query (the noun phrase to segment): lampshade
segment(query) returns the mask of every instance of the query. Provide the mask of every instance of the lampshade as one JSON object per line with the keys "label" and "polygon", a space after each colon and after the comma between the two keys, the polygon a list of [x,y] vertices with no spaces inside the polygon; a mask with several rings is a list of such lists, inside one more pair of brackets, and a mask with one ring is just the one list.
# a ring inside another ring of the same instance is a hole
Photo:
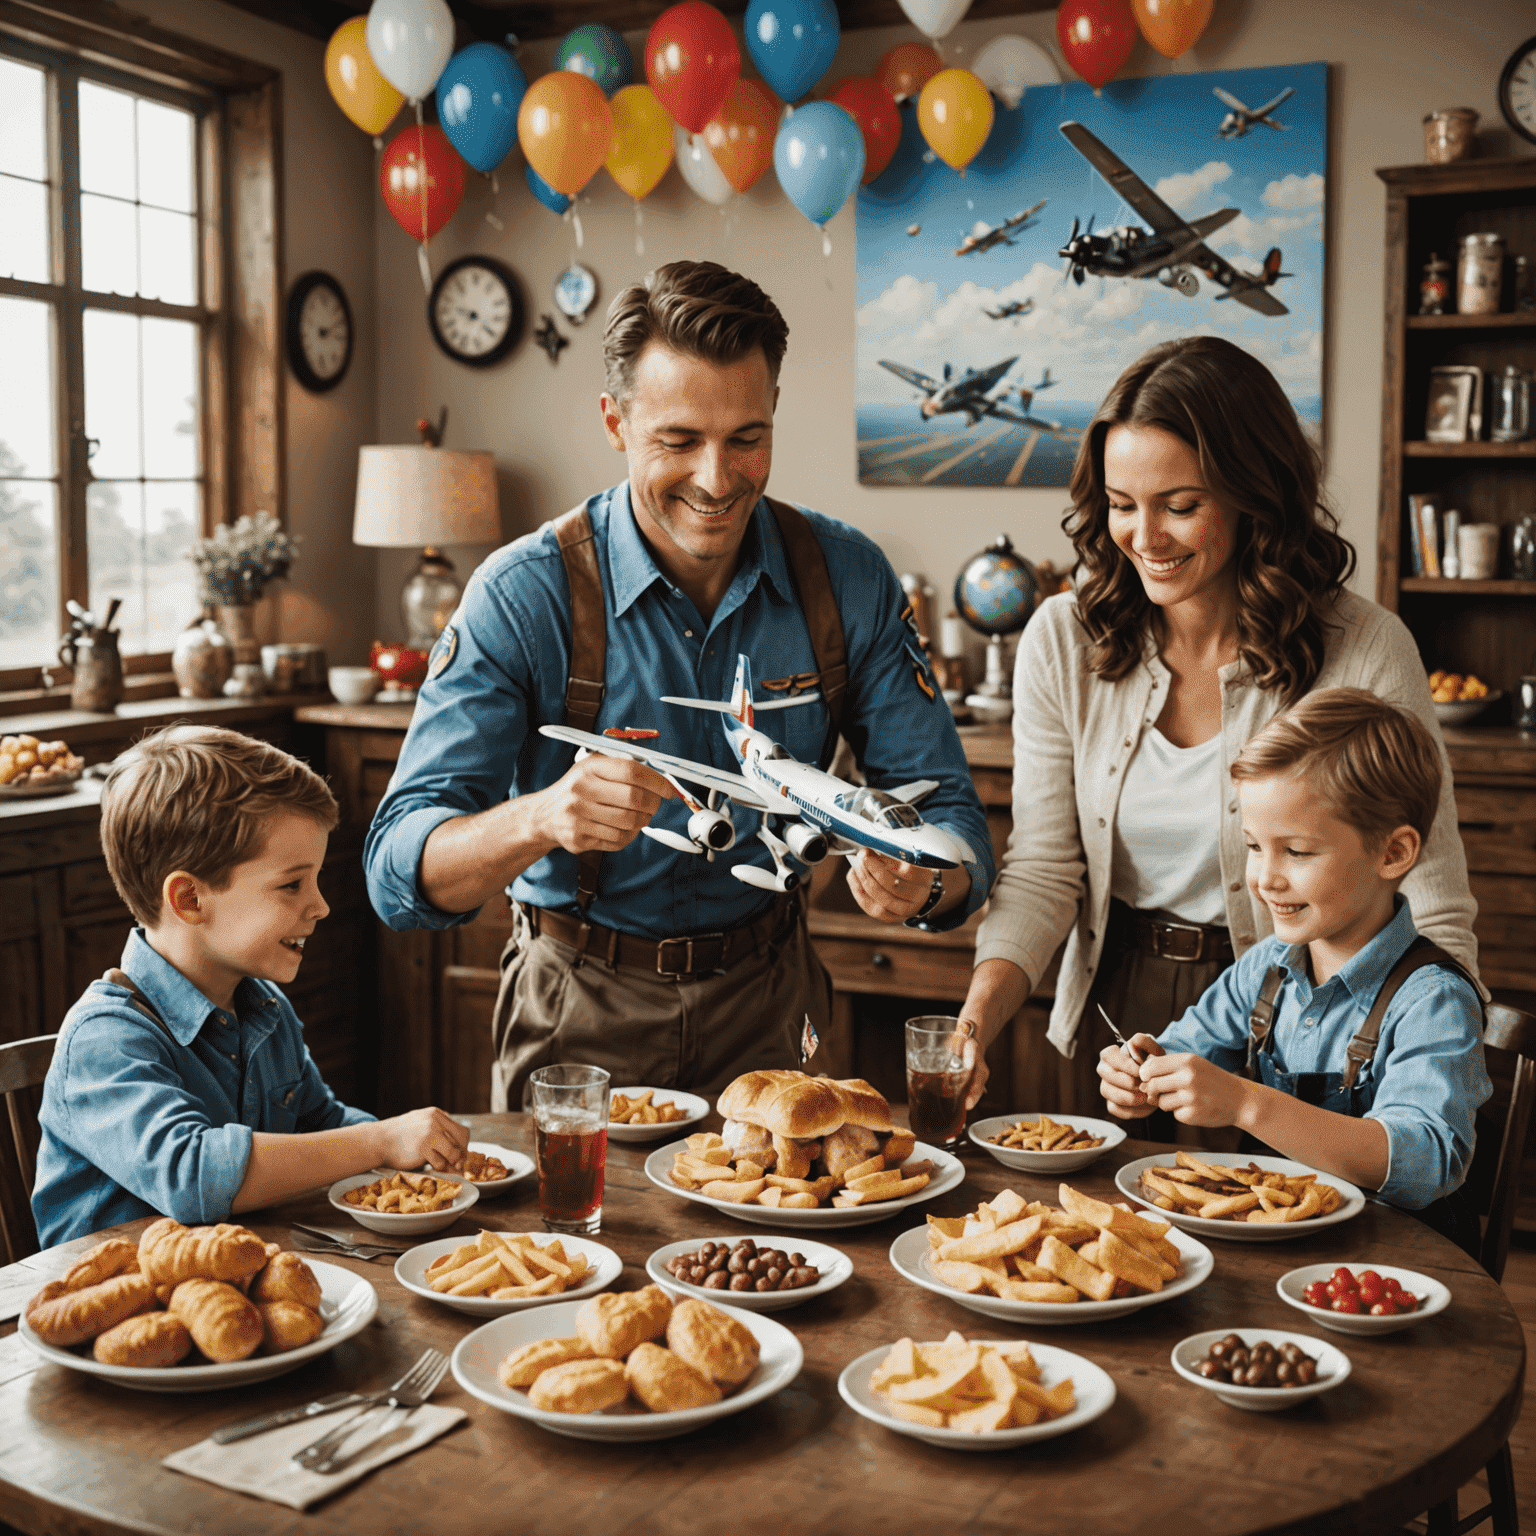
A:
{"label": "lampshade", "polygon": [[457,543],[500,543],[502,535],[493,457],[489,452],[465,452],[415,445],[384,445],[360,447],[353,538],[358,546],[417,547]]}

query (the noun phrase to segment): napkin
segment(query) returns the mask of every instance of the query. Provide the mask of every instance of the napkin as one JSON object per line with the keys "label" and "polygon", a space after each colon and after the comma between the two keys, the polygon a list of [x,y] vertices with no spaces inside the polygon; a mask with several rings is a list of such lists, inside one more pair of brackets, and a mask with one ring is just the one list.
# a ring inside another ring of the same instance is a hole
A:
{"label": "napkin", "polygon": [[[374,1470],[431,1442],[468,1417],[462,1409],[427,1404],[417,1409],[401,1423],[395,1413],[396,1425],[359,1458],[336,1473],[325,1475],[302,1469],[289,1458],[342,1422],[342,1415],[356,1413],[356,1407],[348,1407],[223,1446],[206,1439],[162,1458],[164,1466],[235,1491],[306,1510]],[[384,1421],[377,1415],[368,1422],[375,1430]]]}

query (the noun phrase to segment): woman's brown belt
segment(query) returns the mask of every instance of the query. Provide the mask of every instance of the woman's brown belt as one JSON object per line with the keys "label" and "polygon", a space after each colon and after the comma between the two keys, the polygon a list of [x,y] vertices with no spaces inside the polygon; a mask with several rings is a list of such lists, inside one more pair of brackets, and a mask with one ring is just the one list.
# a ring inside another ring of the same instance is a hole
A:
{"label": "woman's brown belt", "polygon": [[1166,912],[1137,910],[1118,900],[1112,899],[1107,944],[1120,950],[1135,950],[1168,960],[1187,963],[1206,962],[1232,963],[1235,956],[1228,929],[1222,926],[1189,922]]}

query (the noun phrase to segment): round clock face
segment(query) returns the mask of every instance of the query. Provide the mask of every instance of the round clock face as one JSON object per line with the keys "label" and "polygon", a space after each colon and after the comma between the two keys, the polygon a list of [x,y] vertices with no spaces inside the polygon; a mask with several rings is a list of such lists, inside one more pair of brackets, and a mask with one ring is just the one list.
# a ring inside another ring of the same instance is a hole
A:
{"label": "round clock face", "polygon": [[488,257],[464,257],[445,268],[435,283],[428,305],[429,323],[435,340],[447,355],[469,366],[487,366],[502,359],[518,341],[523,328],[523,307],[516,279],[506,267]]}
{"label": "round clock face", "polygon": [[589,269],[574,263],[557,278],[554,288],[554,301],[563,314],[575,324],[581,324],[596,298],[597,284],[595,276]]}
{"label": "round clock face", "polygon": [[312,392],[325,392],[340,382],[349,365],[353,347],[352,317],[344,295],[336,280],[323,272],[310,272],[296,281],[288,301],[286,346],[290,364],[298,380]]}
{"label": "round clock face", "polygon": [[1519,47],[1504,66],[1499,85],[1499,100],[1504,116],[1514,130],[1527,140],[1536,143],[1536,38],[1531,38]]}

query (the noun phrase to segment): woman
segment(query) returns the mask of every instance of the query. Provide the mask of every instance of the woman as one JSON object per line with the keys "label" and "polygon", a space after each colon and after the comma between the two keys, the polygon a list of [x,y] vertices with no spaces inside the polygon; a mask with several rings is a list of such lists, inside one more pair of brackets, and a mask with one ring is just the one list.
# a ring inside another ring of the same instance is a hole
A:
{"label": "woman", "polygon": [[[1046,600],[1024,633],[1014,679],[1014,829],[977,943],[974,979],[961,1012],[984,1049],[1022,1005],[1065,937],[1048,1037],[1061,1059],[1037,1065],[1039,1091],[1060,1109],[1098,1112],[1098,1051],[1111,1040],[1101,1007],[1125,1035],[1159,1032],[1188,1007],[1235,957],[1271,930],[1265,910],[1251,901],[1245,883],[1246,850],[1228,767],[1248,738],[1281,709],[1315,687],[1360,686],[1419,715],[1441,742],[1425,673],[1412,637],[1395,615],[1344,589],[1356,558],[1319,493],[1319,459],[1274,377],[1253,355],[1222,339],[1202,336],[1166,343],[1146,353],[1121,375],[1084,435],[1071,479],[1072,506],[1063,522],[1078,555],[1079,588]],[[1469,890],[1447,760],[1439,811],[1421,862],[1403,885],[1418,929],[1476,972],[1475,905]],[[967,1105],[979,1100],[987,1070],[978,1050]]]}

